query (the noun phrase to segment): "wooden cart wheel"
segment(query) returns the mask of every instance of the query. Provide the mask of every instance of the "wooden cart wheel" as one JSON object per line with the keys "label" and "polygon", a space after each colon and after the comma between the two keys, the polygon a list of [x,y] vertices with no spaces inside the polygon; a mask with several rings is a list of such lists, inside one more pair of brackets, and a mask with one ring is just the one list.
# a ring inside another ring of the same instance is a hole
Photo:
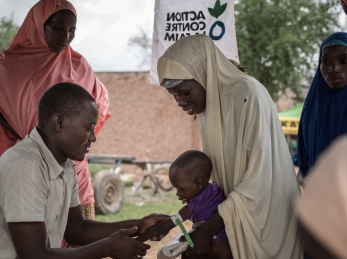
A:
{"label": "wooden cart wheel", "polygon": [[124,186],[122,181],[118,175],[115,172],[107,170],[103,170],[97,173],[96,173],[92,180],[92,185],[94,192],[95,203],[95,207],[96,213],[104,214],[117,212],[120,209],[124,199]]}
{"label": "wooden cart wheel", "polygon": [[159,189],[165,192],[168,192],[172,190],[173,188],[173,187],[169,179],[169,171],[171,164],[167,163],[162,163],[164,164],[160,164],[154,165],[154,173],[155,171],[154,177],[156,181],[156,185],[160,188]]}

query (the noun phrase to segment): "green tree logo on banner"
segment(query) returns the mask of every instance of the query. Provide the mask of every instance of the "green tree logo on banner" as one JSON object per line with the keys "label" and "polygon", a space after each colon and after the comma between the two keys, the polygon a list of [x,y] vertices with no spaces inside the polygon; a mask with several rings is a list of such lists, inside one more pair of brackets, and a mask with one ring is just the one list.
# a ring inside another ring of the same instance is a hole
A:
{"label": "green tree logo on banner", "polygon": [[[213,40],[219,40],[224,36],[225,32],[225,27],[224,23],[220,21],[216,21],[211,27],[209,33],[209,37]],[[214,8],[208,8],[209,13],[214,17],[217,19],[218,17],[224,13],[227,7],[227,3],[221,5],[220,0],[217,0],[215,4]],[[218,35],[214,35],[213,32],[216,26],[219,26],[221,29],[221,33]]]}
{"label": "green tree logo on banner", "polygon": [[208,10],[211,15],[212,16],[216,18],[216,19],[222,14],[223,14],[227,7],[227,3],[226,3],[222,5],[221,5],[219,0],[217,0],[215,4],[214,8],[208,8]]}

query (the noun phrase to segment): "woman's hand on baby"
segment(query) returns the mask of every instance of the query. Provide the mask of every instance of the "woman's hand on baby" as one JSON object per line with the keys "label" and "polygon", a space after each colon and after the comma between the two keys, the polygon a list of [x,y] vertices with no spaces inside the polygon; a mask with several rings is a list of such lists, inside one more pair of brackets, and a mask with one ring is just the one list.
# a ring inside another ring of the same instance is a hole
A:
{"label": "woman's hand on baby", "polygon": [[[206,232],[202,231],[201,227],[190,233],[189,234],[189,235],[192,240],[194,244],[193,248],[189,246],[188,247],[185,253],[186,253],[187,256],[197,256],[203,254],[205,254],[209,252],[213,241],[213,234],[210,233],[212,232]],[[180,239],[181,242],[186,240],[184,236],[183,235]]]}

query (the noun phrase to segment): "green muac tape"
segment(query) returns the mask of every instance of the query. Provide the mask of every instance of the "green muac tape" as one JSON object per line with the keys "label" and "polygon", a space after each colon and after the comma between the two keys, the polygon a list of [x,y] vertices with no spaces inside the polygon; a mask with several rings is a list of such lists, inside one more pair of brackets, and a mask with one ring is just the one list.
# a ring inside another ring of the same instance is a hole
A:
{"label": "green muac tape", "polygon": [[193,248],[194,246],[194,244],[185,228],[182,223],[177,217],[175,220],[177,224],[180,228],[184,235],[189,245],[189,246]]}

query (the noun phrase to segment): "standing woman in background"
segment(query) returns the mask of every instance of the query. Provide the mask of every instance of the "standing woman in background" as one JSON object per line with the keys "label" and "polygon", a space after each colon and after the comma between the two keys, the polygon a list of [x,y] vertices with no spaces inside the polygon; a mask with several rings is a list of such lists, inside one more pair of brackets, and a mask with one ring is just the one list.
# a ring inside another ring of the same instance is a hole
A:
{"label": "standing woman in background", "polygon": [[339,32],[331,35],[325,39],[321,45],[318,66],[304,105],[300,121],[298,135],[297,163],[300,170],[298,175],[303,184],[304,178],[322,151],[337,137],[347,132],[347,37],[347,33],[343,32]]}
{"label": "standing woman in background", "polygon": [[[77,15],[75,9],[72,4],[65,0],[41,0],[30,10],[8,50],[0,52],[0,155],[27,135],[37,126],[38,103],[43,94],[52,86],[60,82],[70,82],[80,85],[88,91],[95,99],[99,109],[98,123],[95,128],[95,135],[99,132],[111,114],[108,110],[109,103],[107,90],[95,75],[90,66],[83,56],[72,49],[70,44],[75,35]],[[85,217],[94,220],[95,214],[93,190],[91,184],[87,160],[86,158],[81,162],[76,162],[79,190],[79,196]]]}

